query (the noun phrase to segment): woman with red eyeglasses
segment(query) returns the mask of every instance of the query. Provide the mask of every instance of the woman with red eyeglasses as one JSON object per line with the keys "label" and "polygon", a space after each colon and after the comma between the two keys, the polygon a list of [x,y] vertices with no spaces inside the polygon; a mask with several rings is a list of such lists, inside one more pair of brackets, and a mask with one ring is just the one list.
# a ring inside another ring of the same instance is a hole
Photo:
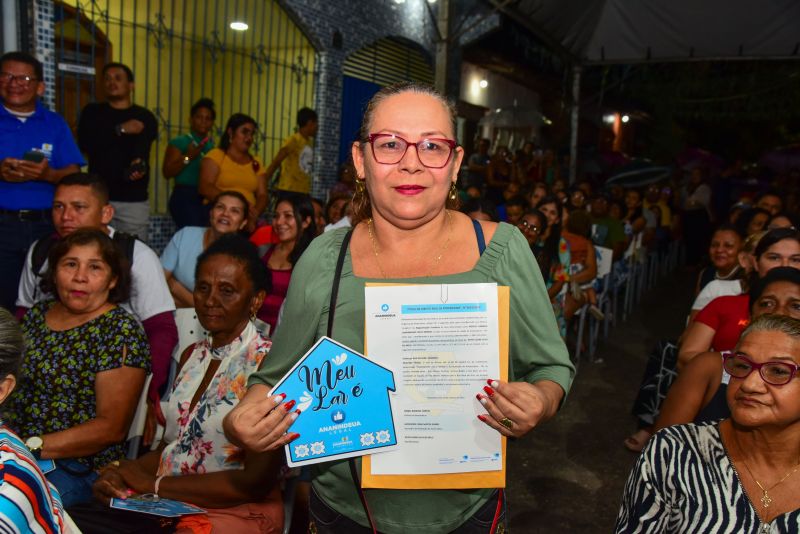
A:
{"label": "woman with red eyeglasses", "polygon": [[[511,374],[508,382],[492,377],[480,380],[463,376],[475,388],[475,434],[489,431],[520,438],[556,413],[575,372],[559,333],[545,287],[527,242],[518,229],[505,223],[478,222],[457,211],[458,194],[455,186],[464,151],[455,141],[455,108],[431,87],[409,83],[382,88],[368,103],[359,138],[351,150],[356,171],[356,193],[353,202],[353,228],[332,230],[314,240],[294,267],[280,327],[273,338],[270,360],[251,378],[245,399],[225,420],[226,434],[250,451],[275,450],[298,437],[289,426],[304,414],[280,408],[287,402],[293,407],[295,399],[268,396],[271,388],[329,328],[332,338],[360,352],[365,345],[365,285],[369,282],[431,284],[492,283],[510,287],[509,354]],[[387,490],[372,489],[364,493],[364,505],[355,486],[360,459],[355,460],[353,475],[347,461],[315,465],[310,498],[311,532],[326,533],[476,532],[502,532],[506,524],[504,492],[494,489]],[[339,280],[337,298],[330,306],[334,281]]]}
{"label": "woman with red eyeglasses", "polygon": [[615,529],[617,533],[705,532],[726,533],[800,532],[800,385],[800,320],[784,315],[766,314],[758,317],[744,330],[735,349],[724,357],[724,370],[730,377],[726,395],[731,417],[721,421],[676,425],[657,432],[642,452],[628,479]]}
{"label": "woman with red eyeglasses", "polygon": [[201,163],[198,190],[207,202],[211,202],[223,191],[236,191],[244,195],[250,206],[247,230],[253,231],[258,217],[267,205],[268,185],[264,165],[258,157],[249,153],[258,127],[253,118],[241,113],[236,113],[231,116],[226,125],[225,132],[220,139],[219,146],[206,154]]}
{"label": "woman with red eyeglasses", "polygon": [[[723,372],[723,360],[720,351],[700,353],[686,365],[672,385],[663,403],[655,424],[655,431],[677,424],[718,420],[730,415],[725,398],[729,375]],[[750,310],[750,317],[755,318],[767,314],[784,315],[800,319],[800,270],[790,267],[778,267],[769,271],[765,276],[754,283],[749,294]]]}

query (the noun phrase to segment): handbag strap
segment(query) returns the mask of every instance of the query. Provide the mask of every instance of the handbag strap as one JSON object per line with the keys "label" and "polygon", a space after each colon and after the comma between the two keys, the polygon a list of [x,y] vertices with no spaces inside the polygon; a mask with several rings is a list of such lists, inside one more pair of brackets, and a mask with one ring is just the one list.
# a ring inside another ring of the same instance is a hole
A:
{"label": "handbag strap", "polygon": [[[330,298],[327,331],[327,336],[332,338],[334,319],[340,281],[343,266],[353,231],[352,228],[345,236],[342,242],[337,260]],[[373,534],[377,532],[375,526],[365,495],[360,483],[355,461],[352,457],[348,461],[351,476],[363,508]]]}
{"label": "handbag strap", "polygon": [[329,306],[328,322],[327,327],[327,336],[332,338],[333,325],[341,274],[346,255],[353,232],[352,228],[345,236],[342,242],[337,260],[335,272],[333,280]]}

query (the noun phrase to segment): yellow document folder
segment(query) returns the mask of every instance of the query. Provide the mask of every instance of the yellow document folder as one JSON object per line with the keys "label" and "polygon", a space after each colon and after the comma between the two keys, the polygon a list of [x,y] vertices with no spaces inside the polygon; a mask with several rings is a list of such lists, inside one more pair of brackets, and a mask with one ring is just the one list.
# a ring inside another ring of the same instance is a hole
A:
{"label": "yellow document folder", "polygon": [[[486,488],[504,488],[506,484],[506,437],[503,436],[501,445],[502,465],[502,470],[464,473],[441,474],[405,475],[374,475],[371,471],[371,456],[367,455],[362,457],[362,488],[404,489],[463,489]],[[500,352],[500,380],[508,381],[509,327],[509,287],[498,287],[498,316]]]}

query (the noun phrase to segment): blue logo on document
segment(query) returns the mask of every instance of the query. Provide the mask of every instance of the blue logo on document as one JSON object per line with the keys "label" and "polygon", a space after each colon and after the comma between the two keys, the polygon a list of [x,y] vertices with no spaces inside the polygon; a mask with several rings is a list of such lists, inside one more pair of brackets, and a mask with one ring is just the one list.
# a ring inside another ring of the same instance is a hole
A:
{"label": "blue logo on document", "polygon": [[384,312],[384,313],[389,311],[389,305],[387,304],[382,304],[381,307],[381,311]]}
{"label": "blue logo on document", "polygon": [[288,447],[288,458],[291,465],[334,459],[341,455],[353,456],[398,445],[389,393],[396,390],[392,371],[324,336],[300,360],[293,368],[275,387],[275,391],[286,394],[286,399],[296,399],[301,414],[290,429],[302,436]]}

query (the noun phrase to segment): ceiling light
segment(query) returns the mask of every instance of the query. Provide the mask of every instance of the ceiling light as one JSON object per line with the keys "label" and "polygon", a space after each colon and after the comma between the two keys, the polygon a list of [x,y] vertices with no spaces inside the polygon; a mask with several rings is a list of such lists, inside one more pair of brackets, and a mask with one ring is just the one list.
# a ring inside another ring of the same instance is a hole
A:
{"label": "ceiling light", "polygon": [[479,82],[479,84],[480,88],[484,89],[488,87],[488,81],[485,79],[481,79]]}
{"label": "ceiling light", "polygon": [[395,0],[393,1],[397,4],[401,4],[405,3],[405,0]]}
{"label": "ceiling light", "polygon": [[248,30],[249,26],[245,23],[240,21],[235,21],[230,23],[230,27],[232,30],[239,31],[244,31]]}
{"label": "ceiling light", "polygon": [[616,118],[616,114],[612,113],[610,114],[605,114],[603,117],[603,121],[607,124],[612,124],[614,123]]}
{"label": "ceiling light", "polygon": [[628,115],[624,115],[621,117],[621,121],[624,123],[625,123],[629,122],[630,118]]}
{"label": "ceiling light", "polygon": [[429,4],[433,4],[436,3],[436,0],[427,0]]}

